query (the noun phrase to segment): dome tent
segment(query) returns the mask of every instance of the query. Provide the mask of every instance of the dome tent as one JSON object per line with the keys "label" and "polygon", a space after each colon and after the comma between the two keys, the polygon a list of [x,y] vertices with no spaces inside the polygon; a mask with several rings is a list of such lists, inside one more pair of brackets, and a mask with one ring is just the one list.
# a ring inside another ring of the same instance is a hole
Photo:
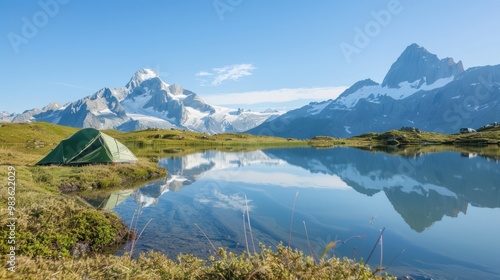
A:
{"label": "dome tent", "polygon": [[112,137],[92,128],[86,128],[77,132],[70,137],[60,142],[52,151],[36,164],[39,165],[79,165],[97,163],[129,163],[136,162],[137,158],[133,154],[127,147]]}

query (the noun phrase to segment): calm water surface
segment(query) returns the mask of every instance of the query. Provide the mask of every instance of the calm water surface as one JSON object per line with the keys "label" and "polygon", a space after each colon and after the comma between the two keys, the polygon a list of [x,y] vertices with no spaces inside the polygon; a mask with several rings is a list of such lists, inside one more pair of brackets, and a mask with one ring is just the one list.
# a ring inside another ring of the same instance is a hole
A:
{"label": "calm water surface", "polygon": [[[247,218],[243,215],[248,208],[253,239],[257,251],[259,242],[272,247],[281,242],[299,248],[307,254],[319,257],[329,242],[339,240],[330,255],[366,260],[372,249],[377,246],[368,263],[373,268],[382,264],[391,273],[425,279],[500,279],[500,163],[496,160],[474,155],[451,152],[403,156],[371,152],[350,148],[315,149],[311,148],[294,148],[230,153],[212,151],[161,160],[159,164],[169,171],[165,179],[150,183],[134,191],[115,192],[104,204],[119,214],[126,222],[130,222],[135,211],[141,211],[138,226],[139,230],[151,219],[134,251],[160,250],[174,259],[180,252],[205,257],[215,253],[197,224],[216,247],[225,247],[234,252],[246,251],[245,232],[247,236],[249,251],[254,251]],[[385,228],[381,245],[375,245],[381,229]]]}

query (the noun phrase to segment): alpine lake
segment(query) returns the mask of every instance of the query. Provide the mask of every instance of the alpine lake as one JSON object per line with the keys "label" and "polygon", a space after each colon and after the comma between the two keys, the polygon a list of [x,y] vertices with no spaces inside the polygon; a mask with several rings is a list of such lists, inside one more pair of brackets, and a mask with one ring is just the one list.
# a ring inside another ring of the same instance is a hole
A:
{"label": "alpine lake", "polygon": [[[308,147],[304,148],[274,148],[250,151],[205,151],[159,159],[158,164],[168,171],[167,177],[147,184],[134,190],[117,190],[96,203],[102,208],[114,211],[128,224],[142,233],[134,246],[133,255],[150,250],[160,251],[173,259],[180,253],[204,257],[217,254],[214,248],[223,247],[236,254],[260,251],[259,244],[274,247],[280,242],[315,258],[346,257],[367,263],[372,269],[383,267],[382,271],[397,276],[410,276],[416,279],[500,279],[500,157],[488,155],[479,148],[468,151],[428,151],[424,148],[400,148],[386,151],[341,147],[319,149]],[[130,251],[130,244],[126,244],[117,254]]]}

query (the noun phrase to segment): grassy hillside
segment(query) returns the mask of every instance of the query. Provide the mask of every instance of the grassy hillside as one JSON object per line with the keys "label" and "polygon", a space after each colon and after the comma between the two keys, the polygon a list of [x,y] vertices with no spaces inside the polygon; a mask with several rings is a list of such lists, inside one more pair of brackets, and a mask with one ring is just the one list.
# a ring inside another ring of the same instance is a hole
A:
{"label": "grassy hillside", "polygon": [[367,150],[380,151],[393,154],[405,155],[409,155],[450,151],[465,153],[475,154],[495,159],[500,159],[500,128],[496,128],[490,130],[477,133],[463,134],[446,134],[423,132],[422,133],[394,130],[383,133],[369,133],[350,138],[347,142],[352,146]]}
{"label": "grassy hillside", "polygon": [[79,129],[44,123],[0,123],[0,164],[29,165],[33,165],[54,148],[59,142],[75,133]]}
{"label": "grassy hillside", "polygon": [[492,130],[477,133],[461,134],[445,134],[430,132],[413,132],[397,130],[393,130],[382,133],[368,133],[350,138],[349,140],[354,141],[360,144],[379,145],[379,146],[388,145],[439,145],[443,144],[450,145],[464,145],[468,144],[473,145],[492,144],[496,144],[500,143],[500,129],[494,129]]}

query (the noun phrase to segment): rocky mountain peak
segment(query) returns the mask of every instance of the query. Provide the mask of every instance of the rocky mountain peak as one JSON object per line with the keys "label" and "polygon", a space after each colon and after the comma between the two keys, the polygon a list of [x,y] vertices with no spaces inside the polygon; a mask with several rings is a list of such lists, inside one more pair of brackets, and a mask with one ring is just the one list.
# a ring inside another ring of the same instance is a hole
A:
{"label": "rocky mountain peak", "polygon": [[447,78],[458,74],[464,71],[462,62],[455,63],[452,58],[439,59],[436,55],[431,53],[424,48],[414,43],[407,47],[399,57],[392,65],[382,83],[382,86],[392,88],[399,88],[399,84],[403,82],[413,83],[418,81],[418,87],[424,84],[429,85],[442,78]]}
{"label": "rocky mountain peak", "polygon": [[0,122],[10,122],[16,115],[14,113],[10,113],[6,111],[0,111]]}
{"label": "rocky mountain peak", "polygon": [[57,102],[52,102],[54,103],[49,103],[49,104],[42,108],[42,111],[56,110],[60,108],[61,108],[61,104]]}
{"label": "rocky mountain peak", "polygon": [[159,78],[159,74],[158,73],[155,69],[144,68],[136,72],[129,82],[127,83],[126,88],[131,89],[136,88],[134,87],[140,86],[141,83],[147,80],[154,78]]}
{"label": "rocky mountain peak", "polygon": [[172,93],[174,95],[178,95],[183,94],[184,90],[185,89],[181,86],[177,84],[173,84],[168,87],[168,88],[171,94]]}

